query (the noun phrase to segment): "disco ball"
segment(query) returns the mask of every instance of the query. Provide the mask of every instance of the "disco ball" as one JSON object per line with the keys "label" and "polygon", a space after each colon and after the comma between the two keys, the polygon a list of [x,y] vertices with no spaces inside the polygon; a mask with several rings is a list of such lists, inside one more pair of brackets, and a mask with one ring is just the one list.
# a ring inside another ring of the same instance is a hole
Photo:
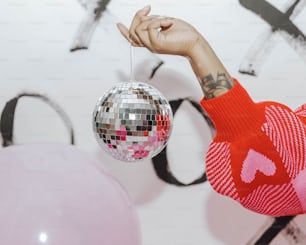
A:
{"label": "disco ball", "polygon": [[93,115],[93,127],[95,136],[100,146],[107,152],[116,159],[127,162],[136,161],[147,158],[151,158],[158,154],[165,146],[171,134],[173,122],[173,114],[169,102],[157,89],[146,83],[134,81],[122,82],[118,83],[101,97],[99,99],[95,107]]}

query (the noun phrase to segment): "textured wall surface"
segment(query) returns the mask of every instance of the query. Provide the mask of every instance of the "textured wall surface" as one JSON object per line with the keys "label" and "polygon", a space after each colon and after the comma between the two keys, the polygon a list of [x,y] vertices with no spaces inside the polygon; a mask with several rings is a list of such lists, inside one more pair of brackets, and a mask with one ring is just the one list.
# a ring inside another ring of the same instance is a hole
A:
{"label": "textured wall surface", "polygon": [[[72,122],[75,131],[76,145],[100,161],[122,184],[129,193],[138,211],[143,237],[143,245],[254,244],[260,240],[280,245],[291,244],[306,244],[306,217],[302,215],[297,217],[276,220],[246,210],[233,201],[214,192],[207,182],[185,187],[169,184],[158,178],[150,160],[136,163],[119,162],[100,149],[94,138],[91,126],[92,114],[97,99],[117,82],[130,79],[130,46],[120,35],[114,24],[119,21],[128,26],[136,10],[148,4],[152,5],[152,13],[181,18],[191,23],[204,35],[229,71],[249,92],[255,101],[272,100],[284,103],[293,109],[306,102],[306,1],[277,0],[218,0],[159,0],[155,1],[113,0],[95,5],[97,1],[55,0],[0,0],[0,110],[6,102],[21,92],[33,92],[45,95],[57,102],[66,112]],[[179,181],[189,183],[205,172],[204,156],[212,137],[209,126],[191,104],[185,100],[176,112],[173,131],[167,147],[168,166]],[[143,49],[133,49],[133,64],[135,79],[151,84],[157,88],[171,101],[187,97],[198,102],[202,95],[190,66],[185,58],[163,55],[154,55]],[[17,108],[14,127],[15,143],[40,142],[69,142],[67,131],[56,113],[46,105],[29,98],[22,98]],[[92,11],[98,7],[100,12],[98,18],[94,18]]]}

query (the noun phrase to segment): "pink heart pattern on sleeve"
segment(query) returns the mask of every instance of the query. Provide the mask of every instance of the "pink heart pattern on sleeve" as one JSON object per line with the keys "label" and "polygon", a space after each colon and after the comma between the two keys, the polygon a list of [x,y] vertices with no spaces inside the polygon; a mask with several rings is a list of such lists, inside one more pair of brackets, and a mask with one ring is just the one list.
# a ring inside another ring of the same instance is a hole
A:
{"label": "pink heart pattern on sleeve", "polygon": [[247,156],[243,162],[242,170],[241,173],[241,177],[242,181],[246,183],[250,183],[255,180],[257,172],[258,171],[262,173],[267,176],[271,176],[275,175],[276,167],[273,161],[269,159],[264,155],[255,151],[251,148],[247,154]]}
{"label": "pink heart pattern on sleeve", "polygon": [[301,106],[294,112],[286,106],[275,102],[268,102],[254,103],[243,87],[235,79],[235,85],[230,91],[216,98],[207,100],[205,98],[201,101],[201,105],[211,118],[216,128],[216,135],[211,144],[206,155],[206,171],[208,180],[213,188],[219,193],[232,198],[248,209],[258,213],[273,216],[293,215],[306,213],[306,150],[306,105]]}

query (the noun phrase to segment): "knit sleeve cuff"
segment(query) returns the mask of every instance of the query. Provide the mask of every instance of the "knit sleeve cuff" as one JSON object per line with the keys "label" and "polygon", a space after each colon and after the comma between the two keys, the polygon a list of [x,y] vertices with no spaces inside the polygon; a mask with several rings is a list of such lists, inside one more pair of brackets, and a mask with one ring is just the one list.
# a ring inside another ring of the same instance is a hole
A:
{"label": "knit sleeve cuff", "polygon": [[235,78],[234,80],[234,86],[227,92],[213,99],[209,99],[203,98],[200,103],[203,108],[207,113],[213,122],[216,128],[217,136],[222,138],[222,140],[230,140],[239,135],[243,134],[247,131],[254,130],[254,127],[259,128],[262,123],[262,118],[259,114],[257,107],[247,92],[240,84]]}

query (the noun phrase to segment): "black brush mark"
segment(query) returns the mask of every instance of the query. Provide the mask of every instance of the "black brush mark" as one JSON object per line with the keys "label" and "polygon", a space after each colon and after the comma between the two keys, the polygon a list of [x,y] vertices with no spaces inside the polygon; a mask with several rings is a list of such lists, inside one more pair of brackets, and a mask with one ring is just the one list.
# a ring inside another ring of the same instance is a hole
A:
{"label": "black brush mark", "polygon": [[[171,171],[169,167],[169,165],[167,155],[167,145],[159,154],[152,158],[152,162],[154,167],[154,169],[158,177],[166,183],[178,186],[183,187],[199,184],[206,182],[207,180],[206,172],[205,172],[199,177],[190,183],[183,183],[176,178]],[[182,102],[187,101],[199,112],[210,128],[212,135],[214,135],[215,128],[211,120],[203,110],[201,106],[196,102],[187,98],[185,99],[181,99],[173,100],[169,101],[171,107],[173,112],[174,117],[179,107],[181,106]]]}
{"label": "black brush mark", "polygon": [[95,3],[88,1],[88,4],[83,4],[84,8],[86,8],[86,14],[84,18],[80,24],[72,44],[69,52],[73,52],[79,50],[84,50],[88,49],[92,36],[104,12],[106,11],[107,7],[111,0],[95,0]]}
{"label": "black brush mark", "polygon": [[70,142],[72,145],[75,144],[74,132],[71,120],[70,119],[67,114],[57,103],[46,96],[41,94],[35,93],[21,93],[15,97],[6,103],[6,104],[1,114],[0,125],[0,131],[3,141],[2,146],[6,147],[13,144],[13,133],[14,125],[15,111],[17,104],[17,103],[21,97],[32,97],[37,98],[41,100],[46,103],[54,109],[60,117],[64,123],[68,130],[70,135]]}
{"label": "black brush mark", "polygon": [[258,15],[269,24],[271,25],[273,32],[277,30],[281,30],[285,31],[289,34],[295,38],[300,38],[306,42],[306,38],[304,34],[289,18],[297,5],[301,0],[296,0],[290,8],[284,14],[276,8],[265,0],[239,0],[240,4]]}
{"label": "black brush mark", "polygon": [[110,0],[101,0],[97,2],[97,6],[94,10],[95,18],[96,20],[100,19],[100,18],[105,10],[106,10],[107,5],[109,4]]}
{"label": "black brush mark", "polygon": [[150,79],[152,79],[157,71],[164,63],[165,62],[161,61],[157,64],[157,66],[153,68],[150,76]]}
{"label": "black brush mark", "polygon": [[[271,52],[274,47],[273,42],[272,44],[271,39],[276,33],[280,33],[294,50],[306,61],[306,38],[304,34],[290,19],[290,17],[294,18],[293,13],[298,14],[296,13],[300,12],[305,2],[300,0],[297,0],[283,13],[276,8],[265,0],[260,0],[256,1],[250,0],[239,0],[240,4],[247,9],[259,16],[270,25],[271,29],[261,34],[254,44],[252,48],[250,48],[240,67],[239,72],[245,74],[256,76],[260,67],[261,67],[263,63]],[[297,8],[298,4],[301,7]]]}
{"label": "black brush mark", "polygon": [[265,245],[270,244],[275,237],[284,229],[295,216],[282,216],[284,217],[279,217],[275,218],[275,220],[272,224],[262,235],[255,243],[255,245]]}

